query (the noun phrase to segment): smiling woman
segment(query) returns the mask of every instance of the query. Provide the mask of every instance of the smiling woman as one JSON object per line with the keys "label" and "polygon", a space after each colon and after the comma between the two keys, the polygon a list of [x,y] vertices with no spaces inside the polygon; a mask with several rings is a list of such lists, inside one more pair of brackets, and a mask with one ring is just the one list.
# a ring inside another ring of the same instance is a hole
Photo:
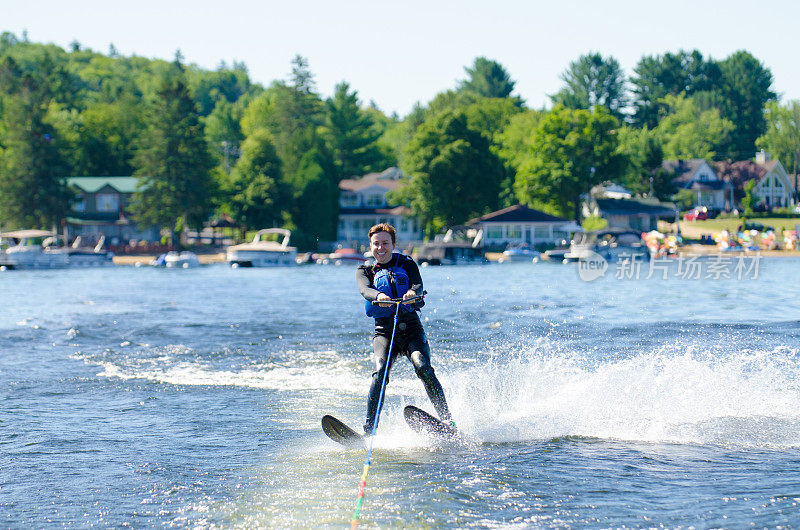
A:
{"label": "smiling woman", "polygon": [[[382,223],[372,227],[368,232],[371,250],[376,261],[375,265],[364,265],[357,268],[356,279],[359,290],[366,301],[366,316],[375,318],[375,330],[373,345],[376,370],[373,374],[368,400],[365,434],[374,434],[377,428],[385,387],[393,362],[397,356],[407,356],[413,364],[415,372],[423,383],[427,393],[441,419],[448,423],[452,421],[442,387],[430,363],[430,349],[418,313],[424,302],[421,298],[424,293],[421,275],[416,264],[410,257],[394,252],[396,232],[392,225]],[[398,304],[380,304],[380,301],[405,301]]]}

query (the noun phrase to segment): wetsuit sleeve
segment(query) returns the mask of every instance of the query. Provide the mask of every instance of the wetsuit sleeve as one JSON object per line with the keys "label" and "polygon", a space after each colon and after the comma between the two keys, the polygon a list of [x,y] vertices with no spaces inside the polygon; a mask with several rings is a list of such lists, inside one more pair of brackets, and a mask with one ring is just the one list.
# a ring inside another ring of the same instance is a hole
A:
{"label": "wetsuit sleeve", "polygon": [[403,261],[402,266],[408,275],[410,283],[410,289],[415,291],[419,296],[423,291],[423,283],[418,266],[412,259],[408,258]]}
{"label": "wetsuit sleeve", "polygon": [[359,290],[359,291],[364,298],[369,301],[375,301],[380,293],[381,292],[371,286],[372,281],[367,266],[361,265],[356,268],[356,280]]}

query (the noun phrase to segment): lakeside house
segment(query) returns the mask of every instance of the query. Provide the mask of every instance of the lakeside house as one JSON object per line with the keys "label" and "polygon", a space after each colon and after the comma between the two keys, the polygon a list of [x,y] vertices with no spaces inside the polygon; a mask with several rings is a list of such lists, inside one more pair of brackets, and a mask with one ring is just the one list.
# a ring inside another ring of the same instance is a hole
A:
{"label": "lakeside house", "polygon": [[639,232],[646,232],[658,229],[658,221],[663,220],[674,223],[678,217],[677,207],[672,203],[662,202],[654,198],[634,198],[632,193],[621,186],[612,182],[606,182],[591,189],[590,193],[582,197],[581,212],[584,218],[592,216],[604,218],[608,223],[608,229],[615,230],[629,230]]}
{"label": "lakeside house", "polygon": [[160,230],[156,227],[142,230],[128,217],[126,210],[137,187],[139,179],[132,176],[74,176],[65,178],[67,183],[76,193],[76,199],[66,220],[66,236],[70,238],[81,236],[85,240],[99,240],[101,236],[105,236],[107,242],[114,245],[128,242],[129,240],[150,241],[160,241]]}
{"label": "lakeside house", "polygon": [[396,229],[398,241],[407,244],[420,242],[423,237],[421,224],[408,207],[391,204],[387,197],[388,193],[396,190],[407,184],[408,178],[395,166],[378,173],[371,173],[358,178],[345,179],[340,182],[339,213],[337,239],[340,245],[357,248],[364,243],[368,231],[371,226],[383,222],[391,223]]}
{"label": "lakeside house", "polygon": [[709,162],[703,159],[679,160],[671,160],[662,162],[662,168],[675,175],[672,181],[676,191],[689,190],[695,194],[694,207],[701,206],[729,211],[740,206],[741,200],[745,195],[745,184],[752,180],[757,181],[753,193],[756,205],[765,208],[788,207],[798,203],[795,181],[786,171],[779,160],[772,160],[769,154],[762,150],[756,154],[754,160]]}
{"label": "lakeside house", "polygon": [[753,179],[757,182],[753,191],[755,202],[754,206],[759,206],[766,209],[791,206],[797,204],[795,181],[787,173],[780,161],[771,159],[770,155],[763,150],[756,154],[755,160],[731,162],[715,162],[714,165],[720,177],[732,184],[735,189],[736,199],[739,203],[745,195],[745,184]]}
{"label": "lakeside house", "polygon": [[526,244],[530,245],[553,244],[558,244],[570,238],[569,230],[572,224],[570,220],[552,215],[530,208],[526,205],[517,204],[470,220],[465,225],[478,228],[482,231],[482,238],[484,246],[493,246],[504,247],[510,245]]}
{"label": "lakeside house", "polygon": [[721,178],[714,167],[707,161],[703,159],[691,159],[689,160],[667,160],[662,163],[662,169],[675,175],[672,181],[675,191],[688,190],[695,194],[695,200],[693,206],[730,210],[734,208],[736,203],[733,184]]}

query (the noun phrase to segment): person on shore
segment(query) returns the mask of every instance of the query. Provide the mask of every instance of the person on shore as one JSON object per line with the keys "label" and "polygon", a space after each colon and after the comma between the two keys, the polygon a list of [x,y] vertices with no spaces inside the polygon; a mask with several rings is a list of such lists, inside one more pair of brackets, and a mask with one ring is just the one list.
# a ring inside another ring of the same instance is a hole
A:
{"label": "person on shore", "polygon": [[[366,299],[366,316],[375,318],[375,329],[373,337],[374,358],[376,370],[373,374],[367,402],[367,413],[364,431],[369,435],[373,431],[384,371],[390,371],[396,356],[405,356],[409,358],[417,375],[423,383],[428,396],[441,420],[454,426],[446,401],[443,389],[430,363],[430,349],[418,313],[424,302],[416,297],[423,293],[422,279],[417,264],[408,256],[394,251],[396,243],[396,229],[388,223],[382,223],[371,227],[368,233],[371,251],[375,261],[375,265],[362,265],[357,268],[356,279],[360,293]],[[371,302],[401,298],[407,301],[399,305],[399,314],[392,352],[389,352],[393,329],[396,306],[392,304],[376,305]],[[386,373],[386,383],[388,386],[388,373]]]}

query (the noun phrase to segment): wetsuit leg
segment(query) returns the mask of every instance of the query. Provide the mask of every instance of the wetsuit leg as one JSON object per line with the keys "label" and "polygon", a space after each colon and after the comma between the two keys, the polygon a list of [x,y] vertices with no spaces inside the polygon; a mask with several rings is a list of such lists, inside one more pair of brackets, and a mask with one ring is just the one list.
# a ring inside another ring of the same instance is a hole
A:
{"label": "wetsuit leg", "polygon": [[[368,397],[366,422],[364,426],[364,430],[366,434],[371,434],[372,432],[379,401],[381,387],[384,376],[384,371],[390,371],[392,365],[394,361],[395,356],[389,356],[389,349],[391,338],[377,333],[373,338],[374,358],[376,370],[372,375],[372,379]],[[388,386],[388,373],[386,376],[386,383]]]}
{"label": "wetsuit leg", "polygon": [[424,331],[420,328],[419,332],[409,343],[408,349],[410,353],[410,357],[417,375],[423,383],[427,394],[438,414],[441,420],[447,422],[451,421],[451,415],[448,407],[443,389],[430,363],[430,349]]}

